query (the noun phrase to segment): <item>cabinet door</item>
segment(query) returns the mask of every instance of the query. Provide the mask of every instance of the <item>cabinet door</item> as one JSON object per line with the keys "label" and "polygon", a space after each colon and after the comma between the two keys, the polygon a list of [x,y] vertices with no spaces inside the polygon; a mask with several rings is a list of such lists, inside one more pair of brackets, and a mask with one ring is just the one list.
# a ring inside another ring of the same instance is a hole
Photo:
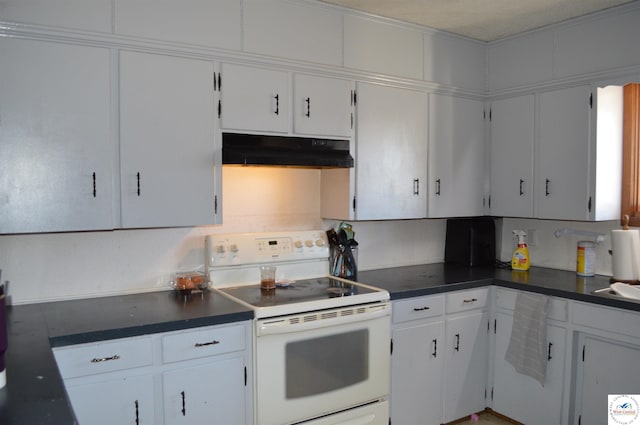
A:
{"label": "cabinet door", "polygon": [[596,425],[608,423],[613,423],[609,417],[608,395],[631,394],[637,394],[640,380],[640,370],[637,365],[640,354],[640,347],[615,341],[586,336],[578,353],[577,365],[579,385],[577,391],[577,402],[578,408],[574,420],[574,424],[589,425]]}
{"label": "cabinet door", "polygon": [[541,93],[539,99],[539,146],[536,185],[537,217],[546,219],[569,220],[588,220],[590,202],[589,197],[590,150],[590,124],[591,110],[589,106],[591,91],[589,86],[580,86]]}
{"label": "cabinet door", "polygon": [[488,314],[481,311],[475,311],[446,320],[445,364],[444,387],[444,422],[447,423],[479,411],[484,410],[488,362]]}
{"label": "cabinet door", "polygon": [[517,97],[493,101],[491,108],[491,147],[490,184],[491,188],[490,207],[491,214],[496,216],[519,217],[533,217],[534,185],[534,146],[535,124],[535,95],[526,95]]}
{"label": "cabinet door", "polygon": [[427,136],[427,107],[426,94],[418,91],[365,83],[359,83],[357,87],[356,170],[356,218],[360,220],[426,218],[427,204],[426,200]]}
{"label": "cabinet door", "polygon": [[[547,325],[548,361],[544,387],[536,380],[528,376],[516,372],[512,365],[505,360],[505,356],[510,340],[513,323],[513,313],[498,312],[496,317],[493,397],[493,410],[527,425],[537,425],[558,424],[562,422],[562,397],[564,377],[564,368],[566,345],[566,329],[553,325]],[[526,399],[526,403],[521,402]]]}
{"label": "cabinet door", "polygon": [[429,217],[451,217],[483,215],[484,179],[484,102],[448,96],[431,94],[429,100],[429,198],[428,203]]}
{"label": "cabinet door", "polygon": [[222,64],[221,98],[221,125],[223,129],[279,132],[283,133],[289,131],[290,115],[290,88],[289,73],[281,71],[229,64]]}
{"label": "cabinet door", "polygon": [[294,132],[299,134],[322,135],[349,138],[352,133],[353,107],[353,93],[354,87],[352,81],[298,74],[294,78]]}
{"label": "cabinet door", "polygon": [[112,197],[112,185],[114,165],[111,123],[110,54],[108,49],[18,39],[4,38],[0,40],[0,157],[0,233],[37,232],[108,229],[113,228]]}
{"label": "cabinet door", "polygon": [[220,156],[215,153],[214,132],[213,63],[206,61],[123,51],[120,57],[120,114],[122,227],[137,227],[189,226],[216,223],[217,203],[215,189],[215,175],[220,173]]}
{"label": "cabinet door", "polygon": [[154,400],[153,379],[151,375],[128,377],[95,383],[67,386],[67,391],[75,415],[80,425],[86,424],[99,425],[128,424],[152,424],[156,423],[154,416]]}
{"label": "cabinet door", "polygon": [[243,424],[251,422],[251,418],[246,418],[245,403],[245,378],[244,363],[241,358],[231,358],[201,365],[177,369],[163,373],[163,383],[165,423],[174,425],[181,424],[185,425],[210,423],[219,424]]}
{"label": "cabinet door", "polygon": [[411,424],[438,425],[442,423],[442,381],[444,358],[444,324],[441,320],[437,322],[401,327],[392,331],[393,349],[391,359],[391,423],[398,424]]}

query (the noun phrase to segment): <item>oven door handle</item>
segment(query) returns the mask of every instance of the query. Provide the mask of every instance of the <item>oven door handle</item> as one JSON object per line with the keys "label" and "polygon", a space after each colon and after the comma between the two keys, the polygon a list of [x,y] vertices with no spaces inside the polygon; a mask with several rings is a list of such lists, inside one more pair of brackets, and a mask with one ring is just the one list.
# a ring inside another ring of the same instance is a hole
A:
{"label": "oven door handle", "polygon": [[[293,333],[345,324],[350,324],[378,319],[386,316],[390,316],[391,311],[390,304],[383,304],[378,306],[371,306],[367,308],[370,310],[365,313],[357,313],[340,315],[340,312],[347,309],[342,309],[335,312],[320,312],[268,319],[259,320],[256,324],[256,337],[271,335]],[[360,307],[355,307],[350,310],[356,310]],[[307,317],[307,322],[303,319]]]}

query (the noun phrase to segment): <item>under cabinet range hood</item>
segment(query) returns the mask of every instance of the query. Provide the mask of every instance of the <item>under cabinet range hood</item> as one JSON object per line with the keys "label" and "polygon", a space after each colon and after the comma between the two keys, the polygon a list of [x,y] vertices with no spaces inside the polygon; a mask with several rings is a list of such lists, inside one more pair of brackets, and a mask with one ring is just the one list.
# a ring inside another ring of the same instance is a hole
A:
{"label": "under cabinet range hood", "polygon": [[343,140],[282,136],[246,134],[228,133],[223,133],[222,142],[222,163],[232,165],[258,165],[289,166],[315,168],[349,168],[354,166],[354,160],[349,151],[349,140]]}

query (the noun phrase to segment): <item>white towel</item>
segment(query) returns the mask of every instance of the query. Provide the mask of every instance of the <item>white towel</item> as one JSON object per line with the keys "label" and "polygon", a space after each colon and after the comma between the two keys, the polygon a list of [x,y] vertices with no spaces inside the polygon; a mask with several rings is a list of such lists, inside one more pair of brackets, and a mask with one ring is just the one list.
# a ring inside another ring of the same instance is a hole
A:
{"label": "white towel", "polygon": [[516,300],[512,331],[507,351],[504,359],[512,364],[517,372],[534,378],[544,387],[547,363],[546,330],[546,322],[549,300],[547,296],[519,291]]}

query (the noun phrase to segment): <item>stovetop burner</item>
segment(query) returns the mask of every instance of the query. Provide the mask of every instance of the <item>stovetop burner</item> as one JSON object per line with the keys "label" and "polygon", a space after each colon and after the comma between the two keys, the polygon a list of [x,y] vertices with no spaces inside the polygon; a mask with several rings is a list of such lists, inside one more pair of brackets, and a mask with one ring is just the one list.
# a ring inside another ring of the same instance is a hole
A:
{"label": "stovetop burner", "polygon": [[258,308],[292,304],[360,294],[375,293],[376,291],[372,289],[330,277],[321,277],[310,279],[296,281],[284,287],[280,286],[270,290],[262,290],[259,285],[251,285],[227,288],[220,289],[221,291],[250,305]]}

